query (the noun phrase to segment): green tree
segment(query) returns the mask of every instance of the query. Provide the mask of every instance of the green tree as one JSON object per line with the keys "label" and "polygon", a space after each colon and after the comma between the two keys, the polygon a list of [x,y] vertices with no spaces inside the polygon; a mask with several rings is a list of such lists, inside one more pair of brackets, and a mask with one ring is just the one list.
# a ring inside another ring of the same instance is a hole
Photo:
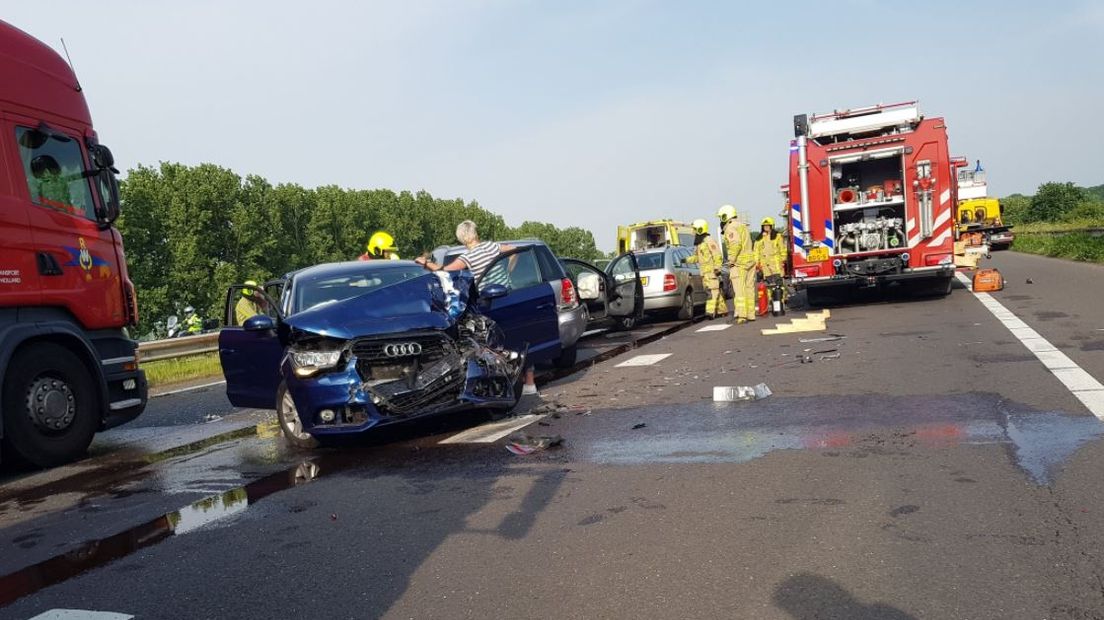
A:
{"label": "green tree", "polygon": [[1088,195],[1084,189],[1070,182],[1052,182],[1041,184],[1032,199],[1026,214],[1026,221],[1031,222],[1039,221],[1054,222],[1062,220],[1079,205],[1088,200]]}

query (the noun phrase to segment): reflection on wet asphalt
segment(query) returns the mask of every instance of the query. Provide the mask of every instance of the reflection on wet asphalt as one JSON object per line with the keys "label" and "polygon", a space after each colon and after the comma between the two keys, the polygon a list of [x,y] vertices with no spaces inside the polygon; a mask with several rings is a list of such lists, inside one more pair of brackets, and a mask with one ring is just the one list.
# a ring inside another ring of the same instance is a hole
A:
{"label": "reflection on wet asphalt", "polygon": [[1015,463],[1038,485],[1050,484],[1061,465],[1087,442],[1104,434],[1104,426],[1095,417],[1070,415],[1057,412],[1033,412],[1011,405],[992,393],[937,396],[866,396],[795,398],[774,397],[750,403],[696,403],[680,406],[661,406],[633,409],[633,418],[648,426],[632,436],[582,433],[570,444],[573,457],[608,464],[745,462],[781,450],[817,450],[829,456],[845,453],[850,456],[889,455],[908,457],[918,449],[987,444],[1007,445]]}

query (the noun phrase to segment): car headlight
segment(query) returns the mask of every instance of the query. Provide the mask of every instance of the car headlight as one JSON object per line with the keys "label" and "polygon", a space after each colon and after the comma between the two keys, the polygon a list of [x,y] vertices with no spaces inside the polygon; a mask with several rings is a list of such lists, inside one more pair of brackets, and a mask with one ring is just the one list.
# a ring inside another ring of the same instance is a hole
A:
{"label": "car headlight", "polygon": [[340,361],[342,354],[342,350],[322,350],[296,351],[289,351],[290,357],[295,374],[300,377],[310,376],[320,371],[330,369],[336,366]]}

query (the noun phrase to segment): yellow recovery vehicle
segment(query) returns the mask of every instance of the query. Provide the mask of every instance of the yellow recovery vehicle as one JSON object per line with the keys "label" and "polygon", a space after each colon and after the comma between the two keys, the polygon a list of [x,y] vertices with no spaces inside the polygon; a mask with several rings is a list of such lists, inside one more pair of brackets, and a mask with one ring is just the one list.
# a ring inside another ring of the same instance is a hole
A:
{"label": "yellow recovery vehicle", "polygon": [[985,172],[979,160],[973,170],[963,168],[958,171],[958,204],[955,212],[957,239],[967,241],[967,245],[984,245],[991,249],[1008,249],[1014,241],[1014,234],[1011,226],[1003,224],[1003,207],[996,198],[989,197],[987,193],[987,184]]}

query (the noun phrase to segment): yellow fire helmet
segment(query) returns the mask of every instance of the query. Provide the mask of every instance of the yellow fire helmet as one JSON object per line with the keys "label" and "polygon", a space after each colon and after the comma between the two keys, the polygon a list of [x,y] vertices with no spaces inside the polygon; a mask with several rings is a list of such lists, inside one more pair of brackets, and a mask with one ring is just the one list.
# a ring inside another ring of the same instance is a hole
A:
{"label": "yellow fire helmet", "polygon": [[761,226],[769,225],[773,228],[775,225],[774,219],[773,218],[768,216],[768,217],[763,218],[761,222]]}
{"label": "yellow fire helmet", "polygon": [[692,227],[697,234],[704,234],[708,232],[708,223],[703,219],[697,219],[692,222]]}
{"label": "yellow fire helmet", "polygon": [[367,246],[367,253],[374,255],[381,255],[385,252],[396,252],[394,237],[387,233],[382,231],[378,231],[371,236]]}
{"label": "yellow fire helmet", "polygon": [[723,222],[726,222],[737,217],[737,212],[734,206],[728,204],[721,206],[717,213],[718,218]]}
{"label": "yellow fire helmet", "polygon": [[[254,292],[254,288],[242,288],[241,293],[242,297],[248,297],[252,296]],[[251,287],[258,287],[258,283],[253,280],[248,280],[243,283]]]}

